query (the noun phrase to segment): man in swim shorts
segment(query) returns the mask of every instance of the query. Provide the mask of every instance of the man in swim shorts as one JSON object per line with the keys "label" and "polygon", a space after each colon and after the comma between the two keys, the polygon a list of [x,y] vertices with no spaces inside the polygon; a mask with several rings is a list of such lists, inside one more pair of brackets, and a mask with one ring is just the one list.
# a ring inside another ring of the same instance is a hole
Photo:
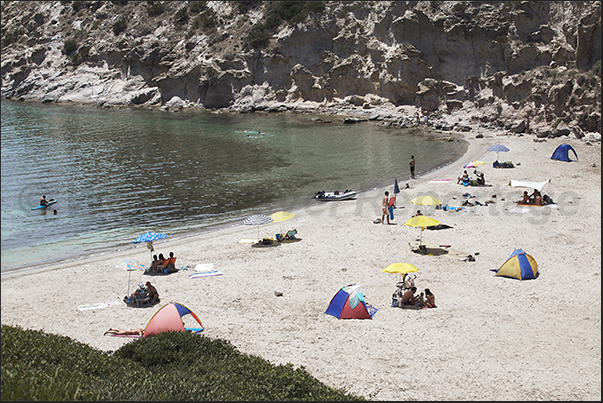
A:
{"label": "man in swim shorts", "polygon": [[387,216],[387,224],[390,224],[390,217],[388,209],[389,205],[389,192],[385,190],[385,194],[382,200],[382,206],[381,204],[382,212],[382,216],[381,223],[383,224],[385,223],[385,219]]}
{"label": "man in swim shorts", "polygon": [[411,159],[409,163],[410,169],[410,175],[411,179],[415,179],[415,162],[414,155],[411,155]]}

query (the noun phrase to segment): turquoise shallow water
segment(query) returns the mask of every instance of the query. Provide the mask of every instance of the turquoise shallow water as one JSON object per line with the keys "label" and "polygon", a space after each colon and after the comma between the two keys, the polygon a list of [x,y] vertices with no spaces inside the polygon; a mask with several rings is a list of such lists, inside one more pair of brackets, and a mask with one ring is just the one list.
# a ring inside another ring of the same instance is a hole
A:
{"label": "turquoise shallow water", "polygon": [[[22,103],[2,100],[2,109],[2,230],[2,271],[19,268],[110,249],[130,247],[135,238],[147,231],[161,232],[173,236],[206,231],[219,225],[238,222],[253,214],[266,214],[315,202],[312,197],[319,190],[365,190],[408,179],[408,164],[411,154],[416,155],[418,176],[438,168],[459,157],[466,150],[464,142],[431,141],[415,129],[386,129],[371,121],[344,125],[334,116],[329,123],[320,123],[309,115],[287,114],[238,114],[150,111],[134,109],[104,109],[74,106]],[[42,194],[58,200],[56,216],[51,210],[31,210]]]}

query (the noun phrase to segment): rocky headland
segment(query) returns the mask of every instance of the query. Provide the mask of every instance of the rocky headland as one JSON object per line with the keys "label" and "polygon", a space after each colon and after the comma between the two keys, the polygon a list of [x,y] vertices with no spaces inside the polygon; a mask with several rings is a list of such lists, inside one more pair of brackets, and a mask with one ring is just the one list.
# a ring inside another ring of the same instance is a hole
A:
{"label": "rocky headland", "polygon": [[601,123],[601,1],[489,2],[453,1],[332,1],[284,2],[239,1],[2,1],[2,98],[30,101],[89,104],[104,107],[145,107],[172,110],[192,109],[240,112],[305,112],[340,116],[348,122],[371,120],[395,128],[427,123],[437,129],[467,131],[479,125],[515,134],[531,133],[541,138],[564,136],[600,141]]}

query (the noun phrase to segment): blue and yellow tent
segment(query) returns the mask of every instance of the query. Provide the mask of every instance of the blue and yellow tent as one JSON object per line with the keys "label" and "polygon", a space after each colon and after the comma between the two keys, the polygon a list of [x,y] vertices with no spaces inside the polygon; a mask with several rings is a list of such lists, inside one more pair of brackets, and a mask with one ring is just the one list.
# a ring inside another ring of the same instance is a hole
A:
{"label": "blue and yellow tent", "polygon": [[496,271],[496,276],[514,278],[522,280],[527,279],[534,279],[538,277],[538,267],[537,263],[533,257],[525,252],[521,249],[515,249],[508,259],[503,263],[499,269],[492,271]]}

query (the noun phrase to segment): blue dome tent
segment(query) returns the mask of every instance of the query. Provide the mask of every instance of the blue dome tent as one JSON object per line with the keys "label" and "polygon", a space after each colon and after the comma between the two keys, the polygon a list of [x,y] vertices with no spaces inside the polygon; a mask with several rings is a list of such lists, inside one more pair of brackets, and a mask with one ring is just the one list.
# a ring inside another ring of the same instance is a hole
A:
{"label": "blue dome tent", "polygon": [[557,147],[552,156],[551,155],[551,159],[569,162],[572,160],[569,157],[569,151],[571,150],[574,154],[576,158],[576,162],[578,159],[577,154],[573,148],[568,144],[564,143]]}

